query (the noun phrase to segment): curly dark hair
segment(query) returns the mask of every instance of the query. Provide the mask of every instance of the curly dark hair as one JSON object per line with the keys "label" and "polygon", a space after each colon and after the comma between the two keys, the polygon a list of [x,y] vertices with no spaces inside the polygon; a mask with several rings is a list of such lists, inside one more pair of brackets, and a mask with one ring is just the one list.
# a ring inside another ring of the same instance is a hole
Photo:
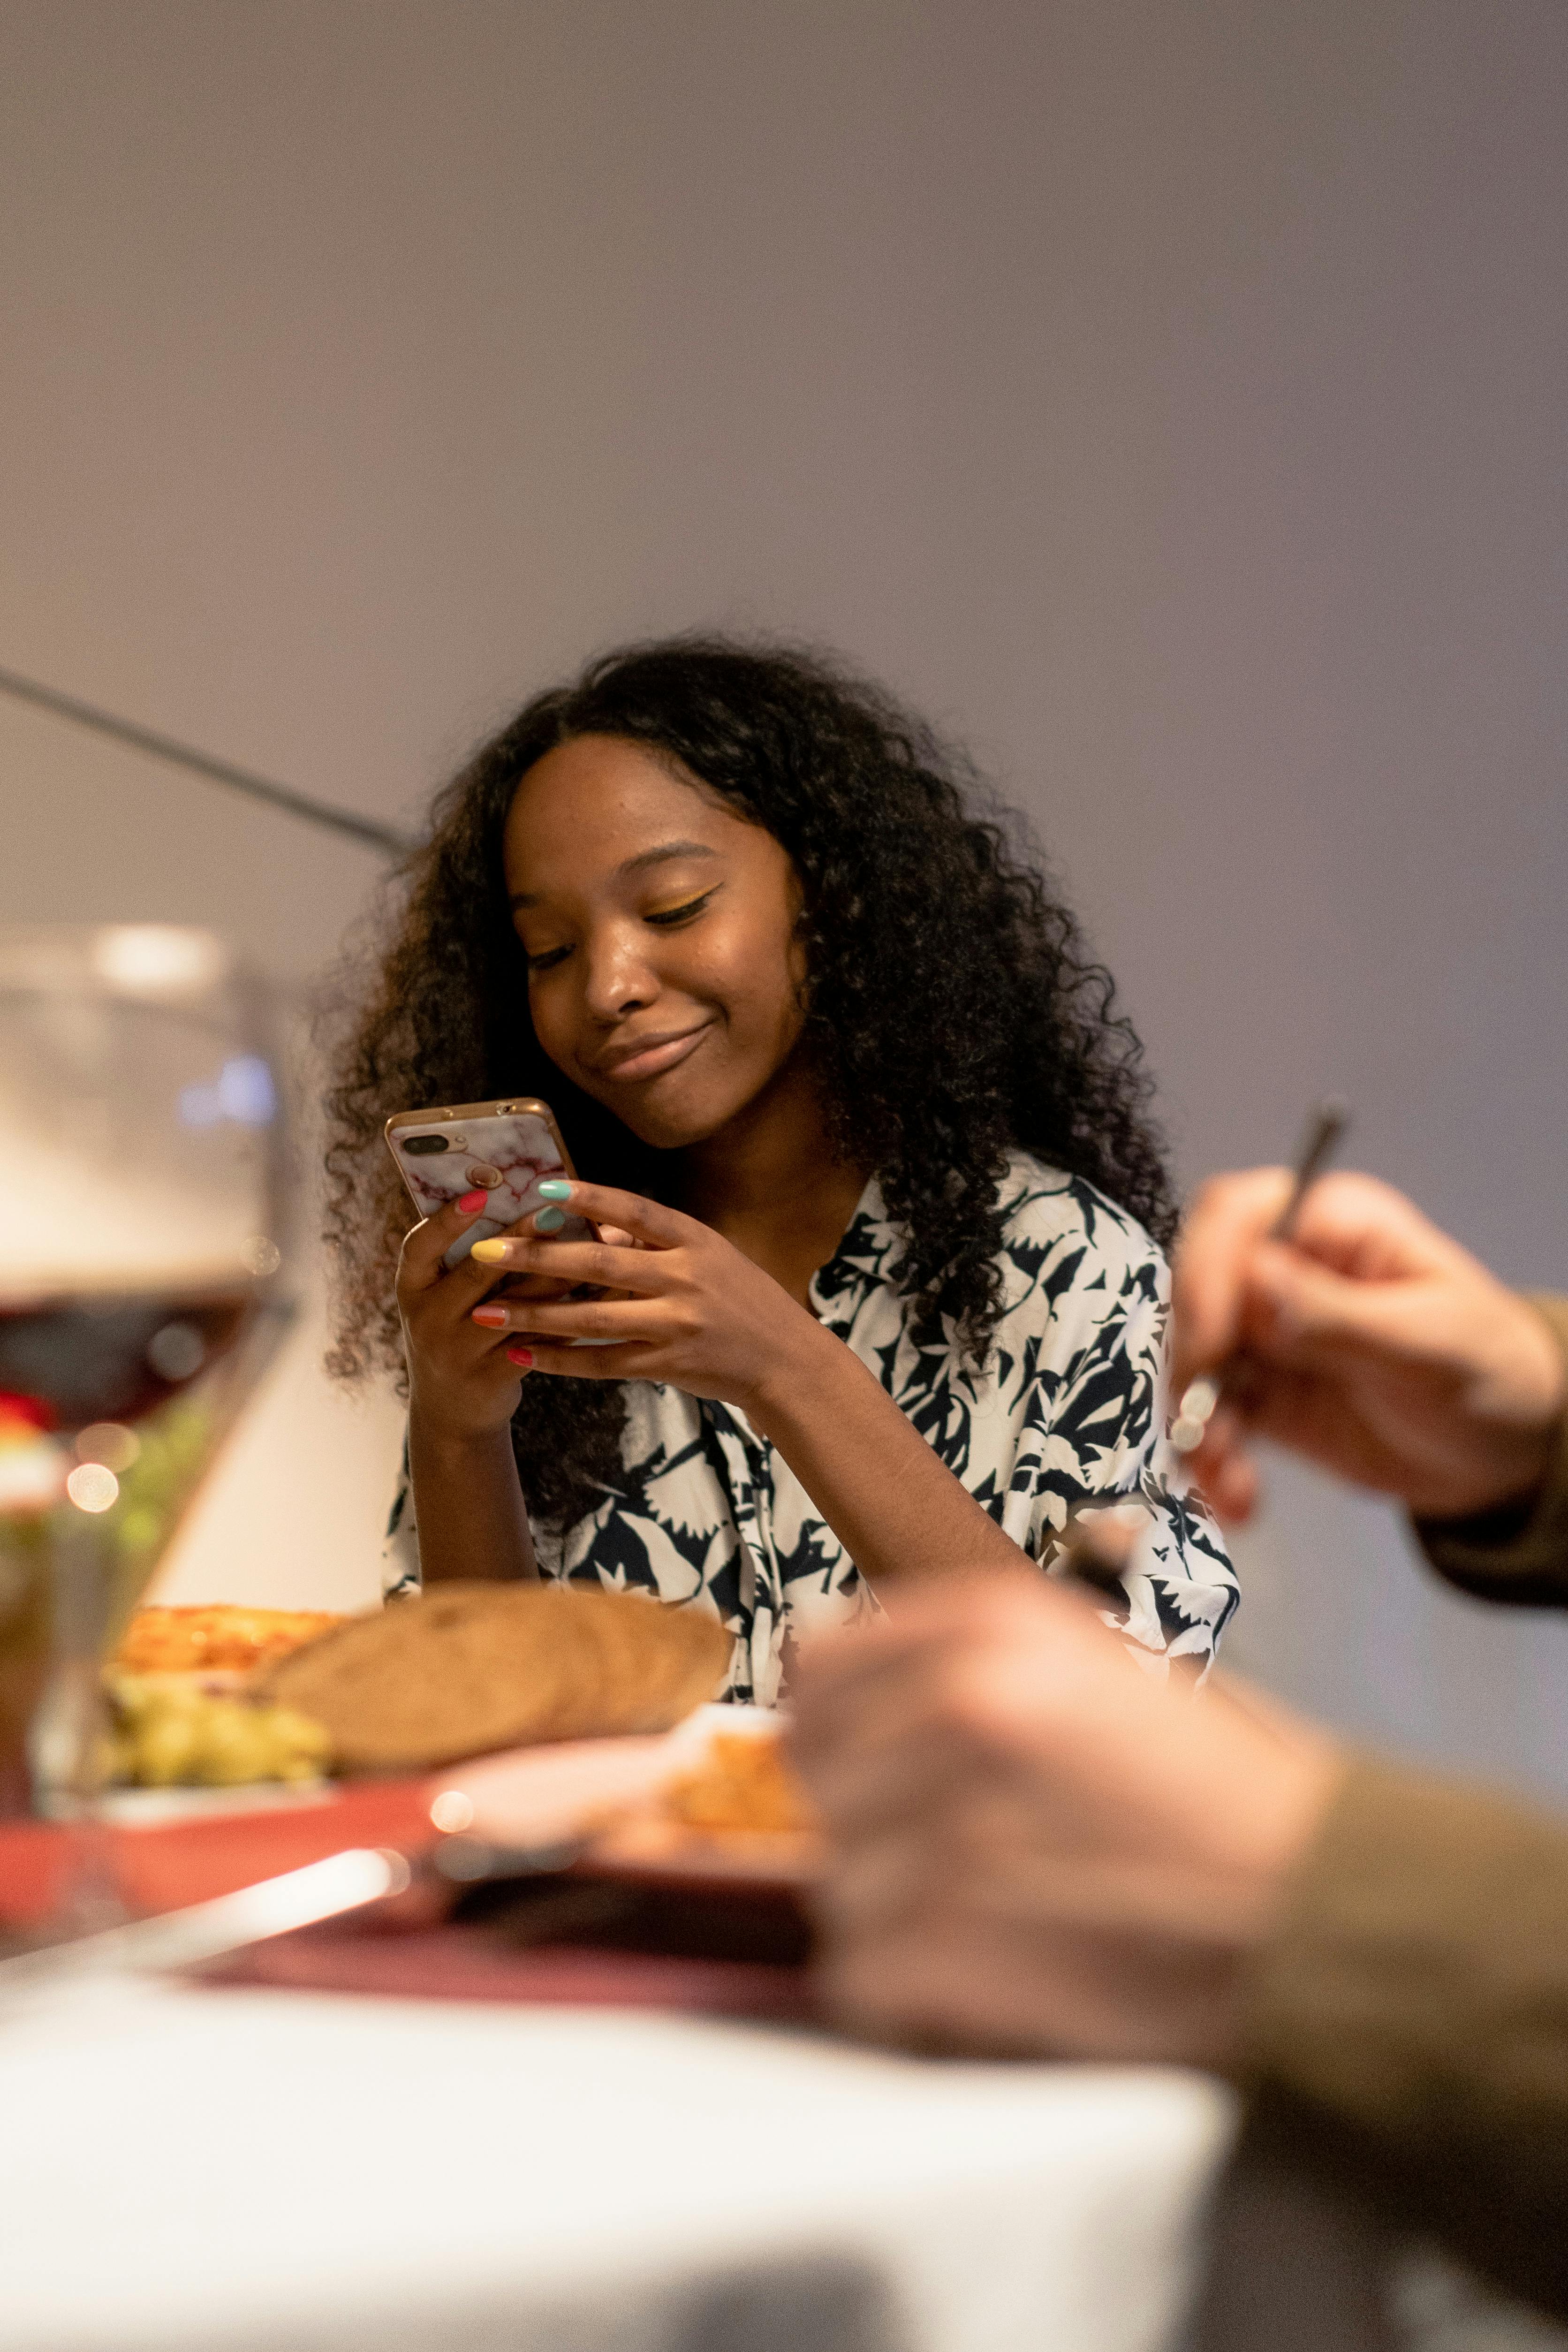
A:
{"label": "curly dark hair", "polygon": [[[409,1208],[380,1130],[390,1112],[429,1104],[535,1093],[550,1100],[582,1172],[666,1198],[673,1170],[547,1060],[530,1024],[526,963],[507,904],[502,833],[520,778],[549,748],[586,733],[609,735],[653,748],[773,835],[791,856],[802,885],[808,980],[802,1047],[812,1058],[833,1148],[848,1164],[873,1172],[904,1243],[899,1276],[922,1318],[947,1317],[971,1359],[983,1361],[1000,1306],[998,1184],[1015,1146],[1086,1180],[1167,1243],[1176,1213],[1134,1028],[1113,1007],[1113,986],[1033,856],[1017,852],[968,762],[881,692],[815,652],[700,636],[635,646],[594,659],[573,684],[536,696],[435,798],[430,835],[393,877],[392,932],[345,967],[350,1023],[337,1045],[326,1227],[338,1274],[338,1335],[328,1367],[347,1379],[402,1360],[392,1276]],[[565,1528],[619,1486],[625,1393],[619,1383],[526,1380],[512,1436],[528,1506],[541,1521]]]}

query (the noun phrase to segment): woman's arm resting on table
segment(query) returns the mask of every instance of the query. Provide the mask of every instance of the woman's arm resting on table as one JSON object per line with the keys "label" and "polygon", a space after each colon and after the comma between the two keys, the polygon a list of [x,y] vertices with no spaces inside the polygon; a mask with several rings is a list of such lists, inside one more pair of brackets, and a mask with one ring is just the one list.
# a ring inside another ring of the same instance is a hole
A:
{"label": "woman's arm resting on table", "polygon": [[[551,1303],[486,1300],[479,1310],[489,1328],[522,1340],[538,1371],[579,1378],[651,1380],[736,1405],[776,1447],[863,1574],[873,1580],[992,1565],[1018,1567],[1021,1553],[939,1459],[858,1357],[731,1244],[698,1221],[609,1188],[576,1183],[570,1192],[573,1212],[629,1233],[641,1247],[508,1240],[482,1243],[476,1253],[489,1274],[549,1272],[622,1294],[617,1297]],[[581,1349],[570,1343],[586,1338],[607,1343]]]}

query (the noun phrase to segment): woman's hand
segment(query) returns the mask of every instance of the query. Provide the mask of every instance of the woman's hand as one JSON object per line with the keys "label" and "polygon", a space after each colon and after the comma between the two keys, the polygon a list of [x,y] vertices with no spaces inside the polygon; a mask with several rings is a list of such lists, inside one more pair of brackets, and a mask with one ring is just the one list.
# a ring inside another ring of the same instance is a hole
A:
{"label": "woman's hand", "polygon": [[1222,1397],[1191,1466],[1218,1512],[1235,1520],[1250,1513],[1258,1488],[1247,1442],[1253,1432],[1273,1438],[1354,1482],[1399,1497],[1418,1517],[1464,1517],[1527,1496],[1542,1477],[1564,1407],[1563,1358],[1542,1318],[1393,1189],[1365,1175],[1331,1174],[1309,1189],[1289,1243],[1270,1237],[1291,1185],[1287,1171],[1260,1170],[1214,1179],[1197,1194],[1174,1262],[1173,1383],[1176,1391],[1241,1352],[1246,1368],[1234,1397]]}
{"label": "woman's hand", "polygon": [[871,1582],[995,1565],[1017,1569],[1019,1550],[936,1454],[863,1362],[763,1271],[706,1224],[673,1210],[601,1186],[552,1180],[543,1190],[601,1226],[601,1242],[546,1244],[526,1238],[496,1239],[476,1245],[486,1270],[517,1275],[549,1271],[612,1294],[540,1305],[493,1297],[467,1308],[470,1322],[528,1356],[537,1370],[590,1379],[645,1380],[734,1404],[775,1445],[859,1570]]}
{"label": "woman's hand", "polygon": [[558,1180],[542,1189],[601,1227],[601,1241],[560,1243],[523,1235],[489,1240],[475,1245],[476,1278],[549,1273],[574,1286],[595,1286],[603,1296],[545,1303],[509,1296],[465,1299],[460,1311],[492,1349],[507,1345],[539,1371],[581,1378],[650,1381],[752,1410],[787,1371],[793,1354],[821,1341],[821,1326],[767,1274],[706,1223],[668,1208],[607,1187]]}
{"label": "woman's hand", "polygon": [[[450,1269],[443,1264],[445,1254],[485,1210],[488,1196],[480,1191],[449,1204],[408,1233],[401,1254],[396,1287],[409,1373],[411,1416],[429,1434],[445,1442],[482,1438],[505,1428],[516,1409],[527,1364],[508,1358],[509,1330],[506,1325],[486,1328],[472,1320],[472,1310],[505,1279],[496,1265],[476,1263],[472,1253]],[[538,1295],[554,1299],[570,1288],[570,1281],[542,1276],[551,1244],[542,1236],[532,1244],[539,1255]]]}
{"label": "woman's hand", "polygon": [[[517,1404],[527,1354],[515,1349],[507,1328],[475,1323],[472,1310],[507,1277],[470,1255],[448,1269],[444,1255],[485,1210],[488,1196],[478,1191],[449,1205],[409,1233],[403,1244],[396,1284],[410,1381],[409,1453],[414,1489],[422,1571],[425,1580],[527,1578],[538,1572],[507,1425]],[[551,1244],[542,1236],[534,1243],[542,1261],[531,1286],[549,1300],[569,1289],[570,1280],[545,1272]],[[534,1230],[561,1222],[553,1207],[528,1221]]]}

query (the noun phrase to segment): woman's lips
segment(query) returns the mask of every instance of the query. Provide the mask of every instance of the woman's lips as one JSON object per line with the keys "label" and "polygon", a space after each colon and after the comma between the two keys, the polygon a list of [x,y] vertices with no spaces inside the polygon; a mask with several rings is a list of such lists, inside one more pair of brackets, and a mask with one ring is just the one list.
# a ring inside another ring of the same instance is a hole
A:
{"label": "woman's lips", "polygon": [[602,1058],[599,1065],[600,1076],[614,1084],[640,1081],[665,1073],[685,1060],[714,1024],[706,1022],[686,1032],[653,1038],[629,1051],[622,1049]]}

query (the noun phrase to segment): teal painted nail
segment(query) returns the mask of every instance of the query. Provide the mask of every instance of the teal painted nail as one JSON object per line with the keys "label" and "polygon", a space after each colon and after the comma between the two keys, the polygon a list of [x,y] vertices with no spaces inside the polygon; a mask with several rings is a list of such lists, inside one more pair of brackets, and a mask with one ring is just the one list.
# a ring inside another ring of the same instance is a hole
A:
{"label": "teal painted nail", "polygon": [[548,1233],[557,1231],[564,1225],[565,1218],[563,1211],[557,1207],[548,1206],[536,1213],[533,1222],[536,1232]]}
{"label": "teal painted nail", "polygon": [[541,1181],[538,1189],[542,1199],[553,1202],[565,1202],[570,1199],[573,1188],[570,1182],[565,1180],[551,1179]]}

